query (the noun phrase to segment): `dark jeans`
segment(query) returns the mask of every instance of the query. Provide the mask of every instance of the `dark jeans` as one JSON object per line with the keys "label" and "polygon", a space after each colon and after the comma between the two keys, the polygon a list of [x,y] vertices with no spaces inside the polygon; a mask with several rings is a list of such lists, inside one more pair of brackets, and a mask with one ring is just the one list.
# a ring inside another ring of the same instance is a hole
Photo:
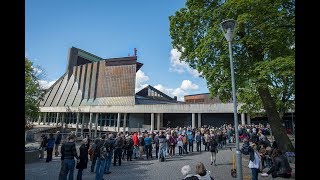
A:
{"label": "dark jeans", "polygon": [[189,153],[190,151],[193,152],[193,142],[189,142]]}
{"label": "dark jeans", "polygon": [[127,150],[127,155],[126,153],[127,157],[127,161],[130,161],[128,160],[132,161],[133,150]]}
{"label": "dark jeans", "polygon": [[253,168],[251,168],[252,174],[252,180],[258,180],[258,175],[259,169]]}
{"label": "dark jeans", "polygon": [[91,172],[94,172],[94,170],[97,158],[98,157],[94,156],[92,161],[91,168]]}
{"label": "dark jeans", "polygon": [[205,145],[205,151],[209,151],[209,147],[210,147],[208,142],[206,142]]}
{"label": "dark jeans", "polygon": [[149,145],[145,145],[145,148],[146,158],[149,159],[149,155],[152,159],[152,145],[151,144]]}
{"label": "dark jeans", "polygon": [[182,146],[178,146],[179,150],[179,155],[182,155],[183,151]]}
{"label": "dark jeans", "polygon": [[121,161],[122,149],[120,148],[116,148],[114,152],[114,159],[113,164],[115,167],[116,164],[117,159],[118,161],[119,166],[121,166]]}
{"label": "dark jeans", "polygon": [[63,173],[65,172],[65,168],[64,170],[65,166],[63,162],[63,159],[61,162],[61,166],[59,174],[59,178],[57,179],[62,180],[63,180],[63,175],[64,177]]}
{"label": "dark jeans", "polygon": [[67,178],[68,176],[68,180],[74,180],[73,179],[75,164],[75,160],[73,159],[64,159],[63,161],[64,165],[64,169],[63,178],[65,180],[67,180]]}
{"label": "dark jeans", "polygon": [[95,180],[101,180],[103,177],[104,171],[106,170],[104,170],[106,166],[106,159],[101,159],[98,157],[96,161],[96,173]]}
{"label": "dark jeans", "polygon": [[156,151],[156,157],[158,160],[159,147],[160,146],[156,147],[158,146],[155,147]]}
{"label": "dark jeans", "polygon": [[175,145],[169,145],[169,154],[172,156],[176,155],[175,154]]}
{"label": "dark jeans", "polygon": [[53,148],[47,148],[47,153],[46,162],[52,161],[52,156]]}
{"label": "dark jeans", "polygon": [[187,144],[184,144],[183,147],[184,153],[187,154],[188,154],[187,148]]}
{"label": "dark jeans", "polygon": [[82,180],[83,169],[78,169],[77,178],[77,180]]}
{"label": "dark jeans", "polygon": [[199,142],[197,142],[196,146],[198,153],[200,151],[201,153],[201,141]]}

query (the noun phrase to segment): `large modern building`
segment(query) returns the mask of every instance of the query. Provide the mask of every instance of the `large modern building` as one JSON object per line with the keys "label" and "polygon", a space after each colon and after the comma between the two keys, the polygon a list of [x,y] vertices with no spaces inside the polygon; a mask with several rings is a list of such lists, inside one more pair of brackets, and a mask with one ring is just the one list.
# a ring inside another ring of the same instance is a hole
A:
{"label": "large modern building", "polygon": [[[88,131],[94,133],[98,131],[135,131],[139,129],[158,130],[166,126],[170,120],[171,127],[180,126],[186,126],[199,127],[203,125],[212,125],[219,126],[225,123],[229,123],[233,124],[233,103],[221,103],[219,100],[207,102],[188,103],[188,96],[185,102],[179,102],[176,97],[171,97],[149,85],[135,94],[135,85],[136,73],[144,64],[137,62],[136,49],[133,56],[105,59],[92,54],[78,48],[72,47],[69,51],[68,62],[65,73],[49,88],[46,91],[43,99],[40,104],[41,115],[36,121],[39,125],[60,126],[65,126],[76,128],[77,132]],[[239,123],[242,124],[250,123],[250,117],[245,114],[239,114]],[[208,100],[208,94],[204,94]]]}

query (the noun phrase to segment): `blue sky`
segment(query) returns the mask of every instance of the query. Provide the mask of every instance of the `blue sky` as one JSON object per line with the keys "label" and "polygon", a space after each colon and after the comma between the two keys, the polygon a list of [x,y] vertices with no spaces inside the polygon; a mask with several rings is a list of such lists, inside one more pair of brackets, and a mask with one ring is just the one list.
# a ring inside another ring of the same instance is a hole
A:
{"label": "blue sky", "polygon": [[136,85],[136,92],[147,85],[151,85],[172,97],[177,95],[179,100],[183,100],[184,95],[204,93],[208,93],[206,81],[198,76],[198,72],[189,68],[187,64],[179,62],[179,52],[172,48],[169,27],[169,17],[185,5],[185,0],[141,0],[137,1],[127,0],[118,1],[114,0],[98,0],[94,1],[82,0],[57,0],[53,1],[33,0],[25,0],[25,56],[35,64],[41,66],[45,71],[46,77],[40,81],[44,87],[48,87],[60,77],[62,76],[66,69],[69,48],[73,46],[94,54],[102,58],[126,57],[128,54],[133,55],[133,49],[137,48],[138,61],[144,64],[141,69],[137,72]]}

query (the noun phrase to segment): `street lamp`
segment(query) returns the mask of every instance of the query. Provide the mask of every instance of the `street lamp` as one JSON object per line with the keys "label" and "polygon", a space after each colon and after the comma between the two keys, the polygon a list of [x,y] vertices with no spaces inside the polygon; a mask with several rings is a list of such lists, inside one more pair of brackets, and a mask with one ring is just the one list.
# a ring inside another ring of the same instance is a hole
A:
{"label": "street lamp", "polygon": [[233,62],[232,47],[232,43],[231,43],[234,36],[236,27],[237,25],[237,21],[232,19],[229,19],[222,22],[221,22],[220,26],[229,45],[230,63],[231,74],[232,82],[232,93],[233,97],[234,113],[234,119],[236,146],[236,168],[237,178],[238,180],[242,180],[243,179],[242,170],[242,161],[241,152],[239,148],[239,143],[238,124],[237,106],[236,97],[236,91],[235,86],[234,71]]}

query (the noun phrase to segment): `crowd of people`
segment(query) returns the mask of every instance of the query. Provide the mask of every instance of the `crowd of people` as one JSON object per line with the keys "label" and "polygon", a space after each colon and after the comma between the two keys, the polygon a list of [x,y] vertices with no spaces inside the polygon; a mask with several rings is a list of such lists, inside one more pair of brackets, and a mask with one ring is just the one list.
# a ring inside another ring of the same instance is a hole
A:
{"label": "crowd of people", "polygon": [[[55,150],[55,156],[61,155],[61,166],[59,179],[73,179],[74,169],[78,169],[77,176],[77,180],[82,179],[82,171],[87,168],[88,162],[91,161],[90,172],[95,174],[95,180],[103,180],[103,176],[112,173],[110,170],[111,164],[121,166],[123,161],[141,160],[143,159],[150,160],[156,158],[161,162],[166,161],[166,158],[171,157],[185,155],[194,151],[200,152],[204,151],[208,151],[210,155],[211,165],[216,165],[216,155],[219,149],[225,147],[227,143],[231,143],[235,142],[234,126],[225,124],[219,128],[215,127],[206,126],[199,128],[184,127],[168,128],[164,130],[156,131],[140,131],[129,133],[130,132],[108,133],[102,134],[101,137],[95,138],[92,143],[89,135],[81,139],[81,145],[77,151],[75,142],[76,136],[73,132],[69,135],[66,141],[61,139],[61,133],[57,132],[55,138],[53,134],[49,134],[49,137],[42,135],[42,141],[40,145],[40,158],[44,158],[44,151],[47,151],[46,162],[51,162],[53,149]],[[276,143],[271,144],[265,136],[268,129],[261,125],[238,125],[239,138],[244,141],[244,145],[241,150],[244,154],[248,150],[250,157],[249,166],[252,170],[252,177],[257,179],[257,173],[265,167],[271,167],[267,173],[262,173],[261,176],[266,176],[270,174],[274,177],[278,176],[287,177],[291,171],[283,171],[282,165],[285,164],[283,156],[277,149]],[[192,178],[205,179],[213,179],[213,175],[207,170],[201,162],[196,165],[196,175],[190,175],[190,166],[184,166],[181,170],[182,174],[188,179]],[[279,167],[286,175],[282,176],[279,172]],[[61,146],[59,154],[58,146]],[[174,151],[178,146],[178,152]],[[204,150],[200,147],[205,146]],[[262,164],[260,168],[260,160]],[[258,162],[259,166],[255,166]]]}
{"label": "crowd of people", "polygon": [[[289,164],[288,159],[280,149],[279,149],[276,141],[273,141],[272,146],[269,140],[264,136],[261,130],[258,130],[258,132],[253,134],[253,136],[250,136],[243,139],[243,143],[241,151],[244,155],[249,155],[249,162],[248,166],[251,170],[252,180],[258,180],[258,175],[260,172],[262,177],[266,177],[271,174],[273,178],[279,177],[286,178],[291,178],[292,169]],[[270,169],[266,173],[262,173],[266,167]]]}

